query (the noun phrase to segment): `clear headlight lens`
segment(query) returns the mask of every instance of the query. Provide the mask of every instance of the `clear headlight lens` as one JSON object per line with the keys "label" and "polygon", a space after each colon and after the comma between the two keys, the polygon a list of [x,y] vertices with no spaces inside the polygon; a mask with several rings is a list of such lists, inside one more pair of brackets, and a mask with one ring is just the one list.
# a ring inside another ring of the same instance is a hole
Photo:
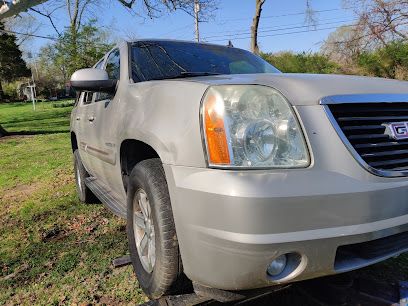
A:
{"label": "clear headlight lens", "polygon": [[284,168],[308,167],[310,161],[304,138],[291,106],[279,92],[269,87],[258,85],[225,85],[212,87],[207,91],[202,107],[204,136],[207,150],[209,166],[232,167]]}

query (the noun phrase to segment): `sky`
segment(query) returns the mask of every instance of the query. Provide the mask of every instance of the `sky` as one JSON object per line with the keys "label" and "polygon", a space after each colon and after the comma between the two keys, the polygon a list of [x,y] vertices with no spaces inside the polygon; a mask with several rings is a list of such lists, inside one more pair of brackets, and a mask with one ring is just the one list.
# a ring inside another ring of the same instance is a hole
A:
{"label": "sky", "polygon": [[[292,51],[299,52],[318,51],[326,37],[339,26],[353,23],[355,18],[351,9],[345,9],[341,0],[311,0],[312,8],[316,12],[314,16],[317,22],[315,27],[305,23],[306,0],[266,0],[262,11],[262,15],[259,27],[259,41],[260,49],[264,52]],[[122,6],[111,0],[111,4],[105,8],[94,11],[90,17],[97,16],[100,26],[113,32],[114,39],[145,38],[159,38],[189,40],[194,40],[194,18],[182,11],[177,11],[173,13],[164,13],[160,18],[151,20],[145,17],[138,16]],[[255,7],[255,0],[219,0],[219,7],[213,18],[206,22],[200,23],[200,35],[203,41],[227,45],[229,38],[235,47],[250,49],[250,28]],[[46,18],[39,16],[42,25],[36,34],[48,36],[56,36],[55,32]],[[58,29],[63,29],[68,23],[66,10],[59,10],[54,17]],[[42,39],[33,39],[28,42],[30,49],[36,52],[49,41]]]}

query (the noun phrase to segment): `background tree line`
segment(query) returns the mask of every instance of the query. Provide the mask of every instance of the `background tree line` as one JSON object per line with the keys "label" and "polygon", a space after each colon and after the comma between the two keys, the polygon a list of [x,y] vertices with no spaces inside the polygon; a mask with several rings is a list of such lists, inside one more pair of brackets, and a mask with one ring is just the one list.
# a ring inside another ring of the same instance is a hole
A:
{"label": "background tree line", "polygon": [[321,73],[336,73],[362,75],[408,80],[408,0],[344,0],[344,6],[353,8],[356,21],[352,24],[340,27],[328,36],[322,45],[320,51],[315,53],[307,52],[296,54],[292,52],[282,52],[275,54],[263,52],[262,57],[284,72]]}
{"label": "background tree line", "polygon": [[[364,75],[408,80],[408,0],[344,0],[344,5],[353,7],[356,20],[353,24],[340,27],[328,36],[318,52],[308,52],[296,53],[289,51],[274,53],[262,52],[262,47],[258,43],[256,33],[261,18],[262,6],[266,0],[254,0],[255,6],[254,18],[252,26],[251,49],[283,72],[316,73],[335,73]],[[55,29],[56,39],[41,49],[35,63],[30,64],[41,96],[48,97],[53,95],[57,89],[64,90],[71,74],[78,69],[92,66],[114,45],[114,39],[110,33],[99,26],[94,12],[101,6],[105,5],[103,1],[83,0],[72,0],[64,2],[51,0],[47,2],[47,11],[33,11],[41,16],[48,18],[53,26],[53,11],[64,9],[69,17],[69,22],[64,29]],[[18,69],[11,69],[19,73],[10,74],[0,73],[0,81],[6,94],[14,98],[17,84],[12,81],[19,77],[31,75],[20,61],[7,59],[4,55],[14,53],[16,58],[21,58],[21,53],[17,52],[17,40],[10,44],[10,36],[3,33],[0,37],[0,44],[7,40],[9,51],[4,47],[0,48],[4,54],[0,55],[0,66],[6,62],[10,71],[11,63],[17,63]],[[194,0],[182,0],[166,1],[152,0],[143,2],[137,9],[142,10],[151,18],[159,18],[163,10],[171,11],[180,9],[192,15],[194,10]],[[204,9],[200,11],[201,20],[208,19],[216,8],[216,0],[201,0]],[[317,22],[312,10],[312,1],[305,1],[307,23],[313,24]],[[136,1],[119,1],[124,6],[135,9]]]}
{"label": "background tree line", "polygon": [[346,74],[359,75],[380,77],[404,80],[408,80],[408,43],[404,40],[396,40],[383,47],[378,47],[371,50],[365,50],[346,61],[342,61],[332,54],[327,54],[323,52],[309,52],[295,53],[288,51],[276,53],[261,53],[262,57],[283,72],[294,73],[325,73]]}

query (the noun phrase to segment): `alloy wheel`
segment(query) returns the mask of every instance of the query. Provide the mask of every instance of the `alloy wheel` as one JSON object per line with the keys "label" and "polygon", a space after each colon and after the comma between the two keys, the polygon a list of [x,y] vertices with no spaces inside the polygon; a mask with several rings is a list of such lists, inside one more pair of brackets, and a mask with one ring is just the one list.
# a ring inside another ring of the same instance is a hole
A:
{"label": "alloy wheel", "polygon": [[156,256],[155,255],[155,234],[150,202],[146,193],[143,189],[139,189],[136,193],[133,202],[133,227],[136,244],[136,246],[141,263],[146,272],[151,273],[153,270],[155,263]]}

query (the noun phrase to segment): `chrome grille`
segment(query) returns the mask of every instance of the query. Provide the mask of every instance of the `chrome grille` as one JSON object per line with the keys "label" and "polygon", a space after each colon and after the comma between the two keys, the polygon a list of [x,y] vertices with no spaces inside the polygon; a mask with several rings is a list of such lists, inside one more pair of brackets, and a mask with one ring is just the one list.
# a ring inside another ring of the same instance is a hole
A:
{"label": "chrome grille", "polygon": [[[364,163],[369,166],[368,168],[377,174],[391,176],[397,176],[408,175],[408,139],[402,140],[397,140],[384,133],[386,128],[382,125],[385,123],[408,121],[408,103],[344,103],[325,105],[338,126],[339,133],[343,133],[344,138],[348,141],[350,146],[354,149],[353,153],[357,154]],[[399,174],[395,175],[396,171]]]}

